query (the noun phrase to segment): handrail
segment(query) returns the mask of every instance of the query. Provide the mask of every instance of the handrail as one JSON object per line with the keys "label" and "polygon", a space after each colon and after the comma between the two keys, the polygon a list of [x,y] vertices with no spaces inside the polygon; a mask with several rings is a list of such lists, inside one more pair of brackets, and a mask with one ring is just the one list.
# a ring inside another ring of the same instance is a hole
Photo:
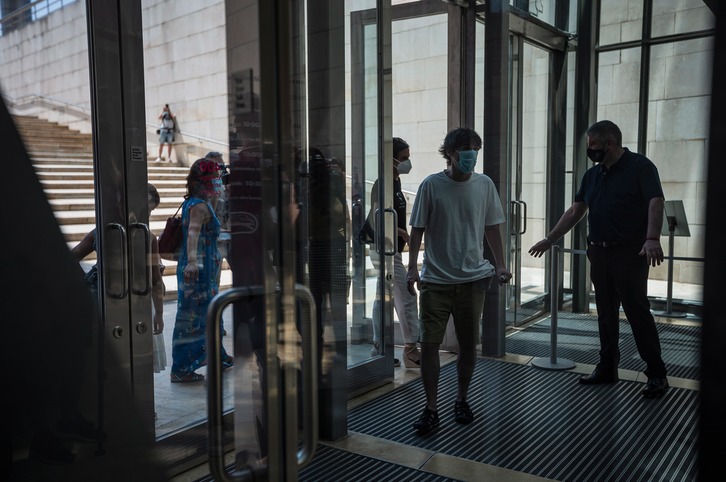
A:
{"label": "handrail", "polygon": [[[71,111],[85,120],[91,121],[91,110],[87,108],[64,101],[53,97],[36,94],[32,94],[18,99],[14,99],[6,94],[2,94],[7,104],[16,108],[27,105],[48,105],[55,108],[61,108],[67,111]],[[199,141],[222,146],[228,148],[229,144],[225,142],[188,132],[180,131],[179,134]],[[159,128],[156,124],[146,123],[146,128],[152,132]]]}
{"label": "handrail", "polygon": [[7,104],[17,108],[28,104],[33,105],[37,105],[46,104],[55,107],[61,108],[72,111],[87,120],[91,120],[91,110],[81,106],[69,103],[53,97],[36,94],[32,94],[18,99],[14,99],[8,95],[3,93],[2,95]]}
{"label": "handrail", "polygon": [[[11,12],[0,17],[0,24],[4,24],[9,23],[26,11],[31,9],[37,5],[46,2],[46,0],[36,0],[17,9]],[[49,11],[46,15],[50,13],[50,7],[55,3],[57,3],[61,0],[56,0],[56,2],[48,2],[45,9]]]}

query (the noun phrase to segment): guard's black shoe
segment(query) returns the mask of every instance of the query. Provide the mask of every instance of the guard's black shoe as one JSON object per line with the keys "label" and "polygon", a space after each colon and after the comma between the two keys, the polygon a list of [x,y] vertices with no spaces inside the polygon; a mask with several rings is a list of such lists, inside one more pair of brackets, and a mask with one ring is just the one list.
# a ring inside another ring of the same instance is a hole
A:
{"label": "guard's black shoe", "polygon": [[88,421],[78,414],[72,417],[58,422],[56,433],[60,439],[73,441],[89,443],[106,440],[106,434],[94,426],[94,424]]}
{"label": "guard's black shoe", "polygon": [[439,421],[438,412],[431,410],[425,407],[422,414],[416,422],[414,422],[413,427],[417,432],[418,435],[424,435],[432,431],[437,429],[439,425]]}
{"label": "guard's black shoe", "polygon": [[663,396],[669,387],[668,382],[666,378],[649,378],[644,389],[641,391],[642,395],[646,398],[659,398]]}
{"label": "guard's black shoe", "polygon": [[597,370],[594,370],[590,375],[579,377],[579,384],[589,385],[604,384],[610,384],[618,382],[618,377],[613,375],[612,376],[608,376]]}
{"label": "guard's black shoe", "polygon": [[463,400],[461,401],[456,401],[454,409],[455,415],[455,422],[462,424],[467,424],[471,423],[474,419],[474,415],[467,402]]}
{"label": "guard's black shoe", "polygon": [[62,444],[58,438],[48,431],[44,433],[34,436],[30,445],[29,456],[33,459],[40,461],[46,464],[57,465],[65,465],[73,463],[76,456]]}

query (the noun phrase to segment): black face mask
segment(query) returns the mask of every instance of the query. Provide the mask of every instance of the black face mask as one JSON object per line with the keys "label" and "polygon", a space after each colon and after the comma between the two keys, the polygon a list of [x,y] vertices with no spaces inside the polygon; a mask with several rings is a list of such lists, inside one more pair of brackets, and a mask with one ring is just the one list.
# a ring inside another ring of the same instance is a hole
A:
{"label": "black face mask", "polygon": [[605,150],[603,149],[587,149],[587,157],[592,161],[596,163],[598,163],[602,162],[605,156]]}

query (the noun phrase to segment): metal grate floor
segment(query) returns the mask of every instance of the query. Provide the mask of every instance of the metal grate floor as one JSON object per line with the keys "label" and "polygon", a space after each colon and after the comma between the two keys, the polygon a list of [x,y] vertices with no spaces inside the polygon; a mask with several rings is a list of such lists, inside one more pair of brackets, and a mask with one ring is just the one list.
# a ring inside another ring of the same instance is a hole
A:
{"label": "metal grate floor", "polygon": [[[662,355],[670,376],[689,379],[698,380],[700,375],[700,349],[701,327],[657,323],[661,344]],[[597,319],[594,315],[558,313],[557,330],[557,356],[579,363],[595,365],[599,359],[599,344]],[[527,327],[525,330],[515,332],[506,338],[506,352],[537,357],[549,357],[551,348],[550,338],[551,328],[551,321],[549,317]],[[621,336],[620,341],[621,360],[619,368],[641,372],[646,368],[638,353],[629,323],[625,320],[621,320],[620,327]]]}
{"label": "metal grate floor", "polygon": [[304,468],[299,475],[299,480],[303,482],[307,481],[314,482],[390,481],[443,482],[455,482],[455,480],[426,472],[360,455],[323,445],[319,445],[312,463]]}
{"label": "metal grate floor", "polygon": [[672,387],[662,399],[648,400],[641,396],[642,383],[622,381],[614,385],[584,386],[577,383],[578,373],[552,371],[495,360],[479,359],[470,390],[469,402],[477,418],[468,426],[457,425],[453,419],[453,407],[456,391],[456,372],[454,363],[442,367],[439,389],[439,401],[441,425],[438,431],[423,437],[417,436],[411,426],[424,406],[422,380],[414,380],[387,394],[353,409],[349,414],[349,430],[446,454],[561,481],[585,482],[649,480],[674,482],[696,480],[697,392]]}

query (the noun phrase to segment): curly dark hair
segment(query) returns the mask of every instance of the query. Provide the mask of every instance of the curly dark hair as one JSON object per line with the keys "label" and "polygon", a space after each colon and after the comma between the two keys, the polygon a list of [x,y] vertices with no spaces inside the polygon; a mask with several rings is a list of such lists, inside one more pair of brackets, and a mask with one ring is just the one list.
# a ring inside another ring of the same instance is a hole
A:
{"label": "curly dark hair", "polygon": [[400,152],[410,147],[408,143],[406,141],[399,137],[394,137],[393,140],[393,156],[396,160],[397,159]]}
{"label": "curly dark hair", "polygon": [[465,146],[469,146],[476,149],[480,149],[483,143],[481,138],[477,132],[472,129],[464,127],[459,127],[449,131],[445,137],[443,142],[438,151],[447,162],[448,165],[451,162],[450,153],[459,149]]}

